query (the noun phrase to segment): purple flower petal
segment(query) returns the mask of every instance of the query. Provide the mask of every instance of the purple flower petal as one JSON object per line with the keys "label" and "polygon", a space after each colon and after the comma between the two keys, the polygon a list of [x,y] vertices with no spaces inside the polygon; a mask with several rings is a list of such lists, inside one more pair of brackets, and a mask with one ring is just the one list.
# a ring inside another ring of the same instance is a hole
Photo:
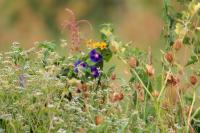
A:
{"label": "purple flower petal", "polygon": [[102,55],[100,55],[94,48],[91,52],[90,50],[90,53],[89,53],[91,61],[96,62],[98,62],[102,61]]}
{"label": "purple flower petal", "polygon": [[99,77],[100,73],[97,67],[93,66],[90,67],[90,68],[92,76],[95,78]]}
{"label": "purple flower petal", "polygon": [[77,60],[74,64],[74,72],[77,73],[78,73],[78,67],[81,66],[81,68],[86,68],[87,66],[87,64],[79,60]]}

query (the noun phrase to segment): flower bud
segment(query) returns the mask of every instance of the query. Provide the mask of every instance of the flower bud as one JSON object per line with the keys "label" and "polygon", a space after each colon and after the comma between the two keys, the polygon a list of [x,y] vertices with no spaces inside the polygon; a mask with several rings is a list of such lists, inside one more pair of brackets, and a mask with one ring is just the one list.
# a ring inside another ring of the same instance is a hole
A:
{"label": "flower bud", "polygon": [[177,39],[174,43],[173,45],[173,49],[175,49],[177,51],[181,49],[182,45],[182,44],[181,40]]}
{"label": "flower bud", "polygon": [[113,80],[117,79],[116,78],[116,74],[114,73],[112,73],[111,78]]}
{"label": "flower bud", "polygon": [[98,114],[95,118],[95,123],[96,125],[100,125],[103,121],[103,117],[99,115]]}
{"label": "flower bud", "polygon": [[195,75],[191,75],[190,78],[190,82],[193,86],[194,85],[197,83],[197,77]]}
{"label": "flower bud", "polygon": [[137,59],[134,57],[130,57],[128,61],[129,66],[132,68],[136,68],[137,64]]}
{"label": "flower bud", "polygon": [[146,73],[150,76],[154,75],[155,71],[152,65],[148,65],[147,63],[146,68]]}
{"label": "flower bud", "polygon": [[121,91],[118,95],[118,101],[121,101],[124,97],[124,93],[122,92]]}
{"label": "flower bud", "polygon": [[165,55],[165,59],[170,63],[174,62],[173,61],[173,56],[172,52],[167,52]]}

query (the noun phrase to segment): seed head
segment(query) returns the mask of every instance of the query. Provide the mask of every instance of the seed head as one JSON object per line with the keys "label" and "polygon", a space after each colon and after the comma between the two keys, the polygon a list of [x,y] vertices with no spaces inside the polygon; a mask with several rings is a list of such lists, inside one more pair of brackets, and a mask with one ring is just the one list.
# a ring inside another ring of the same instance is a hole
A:
{"label": "seed head", "polygon": [[172,63],[174,59],[173,56],[172,52],[167,52],[165,55],[165,59],[170,63]]}
{"label": "seed head", "polygon": [[146,72],[149,76],[153,76],[155,72],[155,70],[152,65],[147,64],[146,67]]}
{"label": "seed head", "polygon": [[197,82],[198,81],[196,75],[191,75],[190,78],[190,83],[193,85],[195,85]]}
{"label": "seed head", "polygon": [[134,57],[130,57],[128,61],[129,66],[132,68],[136,68],[137,64],[137,59]]}
{"label": "seed head", "polygon": [[95,118],[95,123],[96,125],[100,125],[103,121],[103,116],[97,115]]}
{"label": "seed head", "polygon": [[182,41],[178,39],[174,42],[173,46],[173,50],[174,49],[177,51],[181,49],[182,47]]}

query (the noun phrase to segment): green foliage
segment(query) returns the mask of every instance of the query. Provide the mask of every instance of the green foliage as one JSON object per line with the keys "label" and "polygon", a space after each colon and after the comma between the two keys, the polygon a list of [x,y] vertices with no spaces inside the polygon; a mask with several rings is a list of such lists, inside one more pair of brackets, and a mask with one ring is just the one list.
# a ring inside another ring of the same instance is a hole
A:
{"label": "green foliage", "polygon": [[[152,54],[150,50],[146,53],[130,45],[130,43],[119,42],[113,33],[113,29],[110,25],[105,24],[100,31],[102,41],[90,41],[89,45],[86,51],[71,53],[61,56],[56,50],[57,45],[52,42],[39,42],[37,47],[26,50],[21,49],[18,45],[14,44],[9,52],[0,55],[0,132],[6,132],[10,133],[15,132],[57,132],[61,133],[70,132],[153,132],[186,132],[194,131],[198,132],[200,128],[199,105],[199,83],[198,79],[199,71],[199,49],[198,38],[199,34],[195,29],[199,29],[190,25],[195,20],[196,10],[200,8],[199,3],[193,1],[189,4],[188,11],[181,13],[183,14],[175,13],[171,8],[168,0],[164,0],[164,10],[167,24],[165,28],[167,37],[166,40],[168,47],[166,52],[161,50],[162,54],[161,60],[157,61],[162,69],[155,69],[152,59]],[[181,39],[177,46],[182,46],[182,43],[189,44],[184,46],[190,50],[190,58],[186,64],[180,64],[176,56],[181,47],[170,46],[177,39]],[[129,72],[130,80],[124,77],[125,73],[120,77],[115,73],[117,65],[114,61],[113,63],[108,62],[115,56],[121,61],[126,72]],[[188,22],[183,29],[183,22]],[[179,22],[174,18],[180,18]],[[107,63],[112,64],[108,67]]]}

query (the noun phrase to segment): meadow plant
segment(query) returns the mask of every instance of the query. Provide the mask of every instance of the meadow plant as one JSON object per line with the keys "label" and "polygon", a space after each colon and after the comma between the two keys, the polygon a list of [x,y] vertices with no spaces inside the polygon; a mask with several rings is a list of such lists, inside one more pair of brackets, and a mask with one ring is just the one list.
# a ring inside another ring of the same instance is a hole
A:
{"label": "meadow plant", "polygon": [[[158,132],[198,133],[200,130],[200,105],[199,100],[200,96],[199,87],[200,66],[199,21],[199,13],[200,3],[194,0],[183,6],[188,8],[185,11],[175,13],[168,0],[163,0],[164,6],[164,16],[166,24],[162,35],[166,44],[166,49],[161,50],[161,57],[157,64],[161,69],[155,69],[156,65],[153,60],[151,48],[146,52],[133,47],[130,43],[126,43],[120,42],[114,34],[114,31],[110,25],[104,24],[100,31],[101,39],[100,41],[89,39],[85,42],[81,42],[78,37],[78,33],[74,17],[72,23],[66,23],[66,26],[74,26],[75,30],[71,27],[74,34],[72,45],[84,45],[87,47],[82,52],[63,56],[57,52],[56,47],[57,45],[52,42],[45,41],[36,43],[34,48],[23,50],[18,43],[14,43],[10,51],[0,55],[0,132],[16,133],[20,132],[41,133],[52,132],[65,133],[78,132],[82,133],[87,132],[109,132],[113,133],[118,132],[128,133],[153,132],[160,133]],[[116,68],[115,63],[107,67],[113,57],[122,61],[128,68],[131,76],[128,81],[123,77],[119,77],[116,73]],[[181,58],[177,56],[181,54]],[[182,56],[181,52],[185,53]]]}

